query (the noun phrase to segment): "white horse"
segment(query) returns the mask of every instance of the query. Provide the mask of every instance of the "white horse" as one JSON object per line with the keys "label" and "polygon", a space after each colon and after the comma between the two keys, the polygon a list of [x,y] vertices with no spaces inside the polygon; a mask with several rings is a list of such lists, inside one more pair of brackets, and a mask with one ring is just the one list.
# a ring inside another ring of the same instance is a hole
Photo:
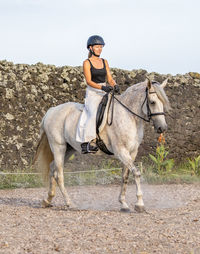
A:
{"label": "white horse", "polygon": [[[169,101],[163,89],[167,83],[167,79],[161,84],[155,82],[151,82],[147,79],[145,82],[139,83],[131,86],[114,100],[113,124],[110,126],[106,123],[100,135],[109,150],[123,163],[121,191],[119,197],[122,211],[130,211],[125,199],[128,176],[131,170],[135,178],[137,202],[134,209],[140,212],[144,210],[144,206],[140,182],[140,171],[134,165],[134,161],[138,151],[138,148],[143,138],[143,126],[144,120],[152,120],[155,128],[159,134],[167,129],[164,112],[162,111],[169,109]],[[63,170],[65,161],[76,151],[81,152],[80,143],[76,142],[76,132],[77,124],[83,107],[82,103],[69,102],[50,108],[45,115],[41,124],[41,136],[34,159],[38,168],[47,174],[49,181],[49,190],[47,199],[43,199],[43,207],[51,206],[51,202],[55,194],[56,183],[57,183],[64,198],[65,204],[68,208],[74,207],[70,199],[64,186],[64,179]],[[110,117],[111,108],[108,113]],[[102,153],[100,150],[96,154]]]}

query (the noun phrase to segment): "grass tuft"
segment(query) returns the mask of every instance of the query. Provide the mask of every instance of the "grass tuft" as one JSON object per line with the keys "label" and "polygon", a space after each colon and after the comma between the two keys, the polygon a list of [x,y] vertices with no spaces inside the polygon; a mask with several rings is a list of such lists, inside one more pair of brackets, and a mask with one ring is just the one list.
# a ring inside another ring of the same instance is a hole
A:
{"label": "grass tuft", "polygon": [[43,185],[42,180],[42,176],[39,174],[32,174],[33,172],[23,170],[18,170],[14,172],[2,171],[0,171],[0,189],[6,189],[11,188],[9,189],[20,188],[27,188],[42,187]]}

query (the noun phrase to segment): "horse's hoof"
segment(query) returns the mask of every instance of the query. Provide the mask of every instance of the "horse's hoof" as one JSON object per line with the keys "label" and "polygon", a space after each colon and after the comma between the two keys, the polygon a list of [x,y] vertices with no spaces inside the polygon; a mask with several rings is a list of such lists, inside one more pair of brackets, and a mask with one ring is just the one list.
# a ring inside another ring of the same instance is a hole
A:
{"label": "horse's hoof", "polygon": [[145,212],[145,207],[143,206],[135,205],[135,211],[137,211],[139,213]]}
{"label": "horse's hoof", "polygon": [[126,213],[130,213],[131,212],[129,208],[122,208],[121,207],[120,212]]}
{"label": "horse's hoof", "polygon": [[79,208],[77,206],[72,203],[68,204],[65,204],[64,206],[65,210],[76,210]]}
{"label": "horse's hoof", "polygon": [[43,200],[42,202],[42,206],[43,208],[52,207],[52,203],[51,205],[47,200]]}

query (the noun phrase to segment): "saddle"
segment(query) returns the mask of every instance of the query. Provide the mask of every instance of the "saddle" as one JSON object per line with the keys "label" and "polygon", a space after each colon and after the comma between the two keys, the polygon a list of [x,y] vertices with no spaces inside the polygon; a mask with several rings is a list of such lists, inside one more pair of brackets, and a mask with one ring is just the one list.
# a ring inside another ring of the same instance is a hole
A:
{"label": "saddle", "polygon": [[99,104],[97,111],[96,118],[96,128],[97,138],[96,143],[100,150],[109,155],[113,155],[113,153],[108,150],[105,144],[101,138],[99,133],[100,131],[100,127],[102,123],[104,116],[105,110],[108,102],[109,96],[109,95],[107,92],[103,97],[100,103]]}

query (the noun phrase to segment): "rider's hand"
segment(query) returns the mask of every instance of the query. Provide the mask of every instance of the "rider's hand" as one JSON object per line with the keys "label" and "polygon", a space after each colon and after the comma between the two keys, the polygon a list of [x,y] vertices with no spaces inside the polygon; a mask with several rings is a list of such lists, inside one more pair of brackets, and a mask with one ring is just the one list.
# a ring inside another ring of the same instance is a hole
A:
{"label": "rider's hand", "polygon": [[118,86],[117,83],[114,87],[114,92],[119,94],[120,92],[119,84]]}
{"label": "rider's hand", "polygon": [[113,90],[113,87],[111,86],[106,86],[102,85],[101,90],[106,91],[104,92],[108,93]]}

